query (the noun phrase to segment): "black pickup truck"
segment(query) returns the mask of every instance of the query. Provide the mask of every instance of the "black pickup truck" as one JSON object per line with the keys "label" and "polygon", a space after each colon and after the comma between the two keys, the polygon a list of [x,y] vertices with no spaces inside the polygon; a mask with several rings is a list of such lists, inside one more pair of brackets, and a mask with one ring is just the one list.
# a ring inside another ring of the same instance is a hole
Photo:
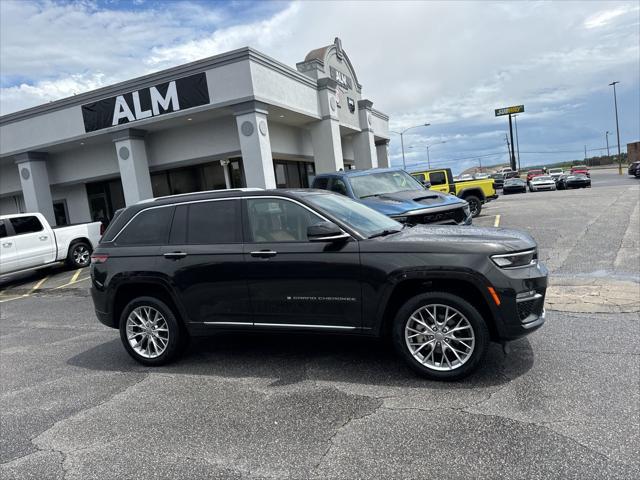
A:
{"label": "black pickup truck", "polygon": [[505,342],[524,336],[544,324],[544,301],[548,271],[538,262],[536,243],[528,234],[513,230],[475,227],[404,225],[344,196],[320,190],[226,191],[172,196],[126,207],[112,222],[91,258],[92,296],[99,321],[119,330],[124,347],[133,358],[146,365],[162,365],[177,357],[189,337],[230,330],[243,332],[268,331],[328,332],[390,337],[399,354],[413,369],[432,379],[458,379],[478,368],[491,341]]}

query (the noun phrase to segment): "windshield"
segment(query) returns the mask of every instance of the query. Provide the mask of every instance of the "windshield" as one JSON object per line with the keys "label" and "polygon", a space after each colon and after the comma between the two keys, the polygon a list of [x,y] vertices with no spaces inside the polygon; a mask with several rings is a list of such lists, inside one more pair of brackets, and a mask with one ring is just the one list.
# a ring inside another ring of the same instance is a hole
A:
{"label": "windshield", "polygon": [[538,176],[533,179],[533,182],[549,181],[552,180],[551,177],[547,176]]}
{"label": "windshield", "polygon": [[549,173],[561,173],[564,171],[560,168],[556,168],[558,169],[549,169]]}
{"label": "windshield", "polygon": [[315,194],[306,196],[305,199],[319,209],[335,217],[342,222],[348,225],[363,236],[367,238],[385,231],[400,231],[403,226],[396,221],[372,209],[345,196],[334,194]]}
{"label": "windshield", "polygon": [[349,180],[355,195],[359,198],[363,198],[409,190],[424,190],[423,185],[405,171],[399,170],[374,173],[363,175],[350,177]]}

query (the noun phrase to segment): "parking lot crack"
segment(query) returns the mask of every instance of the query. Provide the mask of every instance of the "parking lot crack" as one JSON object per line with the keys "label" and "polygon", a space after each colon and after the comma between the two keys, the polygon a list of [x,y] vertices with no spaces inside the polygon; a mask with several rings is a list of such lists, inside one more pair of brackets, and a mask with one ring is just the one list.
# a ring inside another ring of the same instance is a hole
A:
{"label": "parking lot crack", "polygon": [[[327,444],[326,448],[315,465],[314,470],[318,469],[330,452],[334,444],[334,440],[337,436],[340,433],[350,425],[353,421],[362,420],[376,414],[379,410],[383,408],[383,401],[379,400],[376,405],[372,410],[360,415],[351,415],[339,426],[335,430],[331,436],[326,440]],[[367,399],[372,400],[372,397],[366,397]]]}

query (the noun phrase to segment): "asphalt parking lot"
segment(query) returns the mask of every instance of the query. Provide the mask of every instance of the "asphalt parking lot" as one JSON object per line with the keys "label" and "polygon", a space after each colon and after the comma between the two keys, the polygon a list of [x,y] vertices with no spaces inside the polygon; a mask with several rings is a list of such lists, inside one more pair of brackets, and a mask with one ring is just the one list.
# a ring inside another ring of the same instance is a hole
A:
{"label": "asphalt parking lot", "polygon": [[527,338],[514,343],[506,356],[500,347],[491,348],[483,371],[459,383],[436,383],[417,378],[383,342],[362,339],[292,335],[228,335],[194,341],[183,359],[169,367],[152,369],[139,366],[123,351],[117,332],[99,324],[93,314],[86,271],[71,272],[59,269],[7,280],[0,284],[1,478],[15,478],[333,478],[637,478],[640,462],[640,181],[609,170],[595,170],[591,189],[509,195],[487,205],[475,224],[527,229],[539,243],[540,255],[552,273],[546,325]]}

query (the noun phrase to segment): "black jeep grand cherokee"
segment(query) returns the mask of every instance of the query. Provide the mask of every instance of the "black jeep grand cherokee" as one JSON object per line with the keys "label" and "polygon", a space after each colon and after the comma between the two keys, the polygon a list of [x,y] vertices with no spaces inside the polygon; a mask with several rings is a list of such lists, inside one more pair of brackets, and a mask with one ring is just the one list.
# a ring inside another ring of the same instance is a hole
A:
{"label": "black jeep grand cherokee", "polygon": [[161,198],[127,207],[112,222],[91,259],[92,295],[99,321],[118,330],[127,353],[145,365],[162,365],[177,357],[189,336],[210,334],[222,330],[248,331],[273,330],[349,333],[376,336],[390,335],[399,354],[417,371],[431,378],[450,379],[465,377],[479,365],[491,340],[503,342],[528,334],[543,324],[547,269],[537,262],[536,242],[528,235],[514,230],[467,227],[407,227],[344,196],[316,190],[237,191],[227,190]]}

